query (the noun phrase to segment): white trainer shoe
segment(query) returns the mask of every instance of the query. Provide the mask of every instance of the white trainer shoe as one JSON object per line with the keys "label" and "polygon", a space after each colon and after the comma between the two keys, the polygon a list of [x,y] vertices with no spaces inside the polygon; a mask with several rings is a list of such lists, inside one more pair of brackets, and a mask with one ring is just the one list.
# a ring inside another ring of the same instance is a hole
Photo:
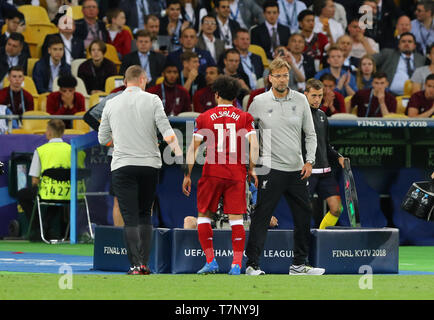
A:
{"label": "white trainer shoe", "polygon": [[291,265],[289,270],[289,274],[292,275],[322,275],[325,273],[325,269],[323,268],[315,268],[308,265],[302,264],[304,265]]}
{"label": "white trainer shoe", "polygon": [[258,267],[247,266],[245,273],[247,275],[256,276],[261,275],[265,275],[265,272],[263,271]]}

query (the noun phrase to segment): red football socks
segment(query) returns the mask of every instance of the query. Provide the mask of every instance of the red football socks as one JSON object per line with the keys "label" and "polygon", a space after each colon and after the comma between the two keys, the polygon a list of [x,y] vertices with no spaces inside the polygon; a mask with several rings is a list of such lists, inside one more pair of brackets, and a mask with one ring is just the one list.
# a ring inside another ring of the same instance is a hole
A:
{"label": "red football socks", "polygon": [[230,222],[232,230],[232,240],[233,256],[233,260],[232,264],[238,264],[241,268],[242,262],[243,254],[245,243],[245,231],[243,223],[243,220],[235,220]]}
{"label": "red football socks", "polygon": [[211,226],[211,221],[209,218],[205,218],[199,217],[198,220],[198,236],[202,249],[205,254],[206,258],[206,262],[209,263],[214,259],[213,242],[213,232]]}

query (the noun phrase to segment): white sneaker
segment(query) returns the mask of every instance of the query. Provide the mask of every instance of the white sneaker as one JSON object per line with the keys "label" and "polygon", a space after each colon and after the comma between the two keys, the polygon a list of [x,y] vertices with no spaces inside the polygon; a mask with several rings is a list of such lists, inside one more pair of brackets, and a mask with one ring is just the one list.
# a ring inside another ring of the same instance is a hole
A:
{"label": "white sneaker", "polygon": [[290,275],[322,275],[325,273],[325,269],[323,268],[315,268],[304,264],[302,265],[291,265],[289,272]]}
{"label": "white sneaker", "polygon": [[245,274],[247,275],[256,276],[261,275],[265,275],[265,272],[259,269],[259,267],[255,267],[249,266],[246,269]]}

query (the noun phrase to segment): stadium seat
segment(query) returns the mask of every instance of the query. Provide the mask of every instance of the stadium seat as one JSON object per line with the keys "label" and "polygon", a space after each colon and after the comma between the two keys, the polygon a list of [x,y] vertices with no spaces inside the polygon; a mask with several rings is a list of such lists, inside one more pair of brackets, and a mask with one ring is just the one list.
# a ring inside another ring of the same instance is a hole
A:
{"label": "stadium seat", "polygon": [[90,94],[89,103],[89,109],[97,104],[106,96],[107,96],[107,93],[95,93],[91,95]]}
{"label": "stadium seat", "polygon": [[29,47],[30,53],[32,58],[41,58],[41,48],[47,34],[54,34],[59,32],[58,28],[54,24],[50,23],[51,24],[39,24],[27,25],[23,33],[24,38]]}
{"label": "stadium seat", "polygon": [[404,84],[404,86],[403,95],[408,96],[406,95],[411,95],[412,93],[412,81],[410,80],[406,80]]}
{"label": "stadium seat", "polygon": [[345,110],[349,111],[350,109],[351,111],[351,100],[352,96],[348,96],[344,98],[345,106]]}
{"label": "stadium seat", "polygon": [[35,63],[40,59],[36,58],[28,58],[27,61],[27,76],[32,77],[32,74]]}
{"label": "stadium seat", "polygon": [[105,92],[109,94],[112,90],[121,86],[124,84],[124,77],[121,75],[116,75],[107,78],[105,84]]}
{"label": "stadium seat", "polygon": [[[84,16],[82,11],[82,7],[81,5],[77,5],[75,6],[70,6],[68,9],[67,13],[68,15],[72,15],[72,18],[75,20],[82,19]],[[72,11],[71,13],[69,12]]]}
{"label": "stadium seat", "polygon": [[79,59],[75,59],[71,61],[71,73],[76,77],[78,77],[78,70],[80,65],[88,59],[82,58]]}
{"label": "stadium seat", "polygon": [[397,104],[397,112],[395,113],[401,114],[405,114],[405,113],[409,99],[410,99],[410,95],[405,95],[401,96],[397,96],[396,98]]}
{"label": "stadium seat", "polygon": [[[82,94],[86,97],[88,98],[90,97],[88,93],[87,92],[84,82],[81,78],[77,77],[75,77],[77,81],[76,91]],[[57,81],[58,81],[58,77],[56,77],[53,83],[53,86],[52,91],[54,92],[59,90],[59,87]]]}
{"label": "stadium seat", "polygon": [[48,15],[47,11],[44,7],[40,6],[26,5],[20,5],[17,10],[24,14],[25,20],[27,25],[36,24],[50,24],[51,22]]}
{"label": "stadium seat", "polygon": [[409,117],[404,114],[394,113],[390,113],[388,114],[383,116],[383,118],[407,118]]}
{"label": "stadium seat", "polygon": [[264,78],[262,77],[258,79],[257,78],[256,85],[256,89],[264,88],[265,86]]}
{"label": "stadium seat", "polygon": [[261,46],[255,45],[250,45],[248,49],[248,51],[258,55],[261,57],[265,70],[267,67],[268,69],[269,63],[268,59],[264,50]]}
{"label": "stadium seat", "polygon": [[[77,130],[83,133],[88,133],[90,130],[90,128],[88,124],[83,120],[73,120],[73,123],[72,128],[75,130]],[[83,111],[75,113],[76,116],[83,116],[86,112],[87,111]]]}
{"label": "stadium seat", "polygon": [[181,117],[192,118],[196,118],[201,114],[197,112],[183,112],[181,113],[180,113],[176,116]]}
{"label": "stadium seat", "polygon": [[47,96],[52,92],[45,92],[47,93],[40,94],[38,98],[38,108],[34,110],[36,110],[42,111],[46,112]]}
{"label": "stadium seat", "polygon": [[351,110],[351,114],[357,115],[357,111],[358,107],[357,106],[355,107]]}
{"label": "stadium seat", "polygon": [[162,76],[158,78],[157,77],[156,84],[157,85],[158,85],[162,83],[163,83],[164,79],[164,77]]}
{"label": "stadium seat", "polygon": [[[49,120],[50,119],[23,119],[22,122],[22,127],[19,129],[14,129],[12,130],[12,134],[17,134],[21,133],[28,134],[41,134],[45,133],[47,124]],[[27,111],[23,113],[23,116],[32,115],[39,115],[48,116],[50,115],[46,112],[40,111]]]}

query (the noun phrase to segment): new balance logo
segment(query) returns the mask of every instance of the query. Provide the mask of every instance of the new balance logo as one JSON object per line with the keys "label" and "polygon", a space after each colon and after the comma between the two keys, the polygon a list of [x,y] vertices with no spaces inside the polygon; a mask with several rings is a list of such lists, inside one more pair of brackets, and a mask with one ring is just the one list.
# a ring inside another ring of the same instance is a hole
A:
{"label": "new balance logo", "polygon": [[239,241],[243,240],[243,238],[234,238],[234,241]]}
{"label": "new balance logo", "polygon": [[268,182],[268,180],[264,180],[266,181],[263,181],[262,185],[262,189],[266,189],[266,186]]}

